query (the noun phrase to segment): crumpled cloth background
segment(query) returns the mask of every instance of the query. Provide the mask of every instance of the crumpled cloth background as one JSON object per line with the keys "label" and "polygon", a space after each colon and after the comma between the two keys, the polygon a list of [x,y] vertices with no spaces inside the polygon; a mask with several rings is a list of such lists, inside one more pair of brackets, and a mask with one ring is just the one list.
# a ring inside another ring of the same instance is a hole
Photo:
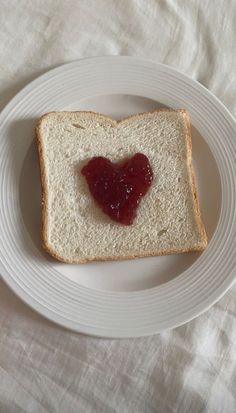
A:
{"label": "crumpled cloth background", "polygon": [[[88,337],[64,330],[41,317],[19,300],[4,283],[0,280],[0,413],[22,412],[105,413],[148,413],[152,412],[165,413],[200,413],[207,412],[231,413],[236,412],[236,287],[232,288],[214,307],[195,320],[177,329],[147,338],[120,340],[107,340]],[[220,98],[231,112],[236,116],[236,0],[99,0],[66,0],[62,1],[42,0],[0,0],[0,109],[28,82],[49,69],[63,63],[87,56],[117,54],[145,57],[176,67],[201,82]]]}

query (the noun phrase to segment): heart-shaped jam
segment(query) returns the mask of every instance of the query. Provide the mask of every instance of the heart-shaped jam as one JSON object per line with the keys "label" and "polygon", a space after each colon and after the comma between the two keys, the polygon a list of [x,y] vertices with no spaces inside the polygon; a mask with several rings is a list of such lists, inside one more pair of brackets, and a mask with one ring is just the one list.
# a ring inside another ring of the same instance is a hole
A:
{"label": "heart-shaped jam", "polygon": [[143,153],[137,153],[131,158],[120,164],[114,164],[109,159],[102,157],[95,157],[90,160],[87,165],[82,168],[81,172],[86,178],[89,189],[96,202],[111,219],[122,224],[128,225],[132,224],[136,215],[137,209],[141,199],[147,192],[153,179],[153,173],[148,159]]}

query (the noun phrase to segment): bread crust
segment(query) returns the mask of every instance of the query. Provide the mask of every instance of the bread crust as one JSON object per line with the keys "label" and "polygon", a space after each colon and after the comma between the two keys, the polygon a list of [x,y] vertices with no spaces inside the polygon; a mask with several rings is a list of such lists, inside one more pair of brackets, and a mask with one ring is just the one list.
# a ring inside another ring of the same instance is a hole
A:
{"label": "bread crust", "polygon": [[[115,120],[108,116],[97,112],[89,111],[64,111],[60,112],[56,111],[49,112],[40,117],[37,123],[35,131],[36,133],[36,140],[38,151],[40,170],[41,189],[42,193],[41,204],[41,213],[42,217],[41,222],[41,234],[43,247],[51,256],[64,263],[76,264],[80,264],[95,261],[103,261],[124,260],[166,255],[179,253],[203,251],[207,246],[208,241],[204,225],[201,216],[199,202],[196,188],[195,179],[192,162],[192,151],[191,128],[190,118],[186,109],[180,109],[160,108],[152,111],[135,114],[119,120]],[[196,222],[200,230],[202,241],[201,245],[191,248],[179,248],[170,249],[154,252],[141,251],[138,253],[132,254],[125,256],[100,256],[86,257],[74,260],[68,259],[61,256],[48,244],[48,194],[45,164],[44,147],[42,142],[41,127],[44,119],[52,114],[59,114],[63,115],[80,113],[81,114],[90,114],[98,118],[102,118],[111,122],[115,128],[120,123],[129,122],[136,118],[163,111],[168,112],[176,112],[184,114],[185,134],[185,139],[187,155],[187,161],[190,183],[194,206],[194,211]]]}

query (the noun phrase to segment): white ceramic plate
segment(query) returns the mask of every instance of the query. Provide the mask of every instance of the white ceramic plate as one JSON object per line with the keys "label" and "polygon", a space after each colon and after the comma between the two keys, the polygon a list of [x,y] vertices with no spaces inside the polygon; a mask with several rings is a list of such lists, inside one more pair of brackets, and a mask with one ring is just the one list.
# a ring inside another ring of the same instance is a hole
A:
{"label": "white ceramic plate", "polygon": [[[236,194],[235,176],[236,154],[236,122],[223,105],[208,91],[198,83],[169,67],[149,61],[128,57],[102,57],[77,61],[52,70],[27,86],[11,101],[2,113],[0,119],[0,273],[9,286],[29,305],[48,318],[66,327],[88,334],[109,337],[130,337],[148,335],[182,324],[200,314],[220,298],[233,283],[235,276],[236,256],[235,252],[236,223],[235,216]],[[73,265],[56,262],[43,252],[40,245],[40,188],[38,162],[34,140],[34,128],[36,120],[43,113],[54,110],[94,110],[119,118],[135,113],[154,109],[161,106],[168,106],[174,108],[187,108],[190,112],[193,129],[193,155],[202,212],[210,242],[206,251],[201,254],[194,253],[127,261]]]}

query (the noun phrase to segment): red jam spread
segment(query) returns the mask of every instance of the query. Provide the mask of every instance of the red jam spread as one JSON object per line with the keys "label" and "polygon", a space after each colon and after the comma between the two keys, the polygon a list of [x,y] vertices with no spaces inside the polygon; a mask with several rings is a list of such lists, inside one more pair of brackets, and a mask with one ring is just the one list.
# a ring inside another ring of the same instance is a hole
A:
{"label": "red jam spread", "polygon": [[82,168],[81,172],[86,178],[89,189],[96,202],[111,219],[119,223],[126,225],[132,224],[136,215],[137,209],[141,199],[147,192],[153,179],[153,173],[147,157],[141,153],[137,153],[131,158],[120,164],[114,164],[109,159],[102,157],[94,157]]}

